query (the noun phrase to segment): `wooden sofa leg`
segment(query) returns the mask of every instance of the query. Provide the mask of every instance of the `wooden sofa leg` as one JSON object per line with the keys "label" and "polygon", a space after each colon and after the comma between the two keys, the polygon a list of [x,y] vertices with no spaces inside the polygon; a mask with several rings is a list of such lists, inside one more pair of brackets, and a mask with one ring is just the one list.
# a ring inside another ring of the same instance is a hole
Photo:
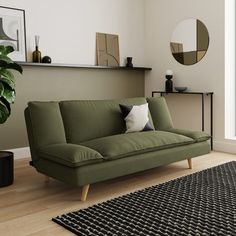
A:
{"label": "wooden sofa leg", "polygon": [[49,183],[50,181],[50,177],[45,175],[45,183]]}
{"label": "wooden sofa leg", "polygon": [[84,185],[82,189],[81,201],[86,201],[88,192],[89,190],[90,185],[88,184],[86,185]]}
{"label": "wooden sofa leg", "polygon": [[189,169],[192,169],[192,159],[190,159],[192,158],[188,159],[188,163]]}

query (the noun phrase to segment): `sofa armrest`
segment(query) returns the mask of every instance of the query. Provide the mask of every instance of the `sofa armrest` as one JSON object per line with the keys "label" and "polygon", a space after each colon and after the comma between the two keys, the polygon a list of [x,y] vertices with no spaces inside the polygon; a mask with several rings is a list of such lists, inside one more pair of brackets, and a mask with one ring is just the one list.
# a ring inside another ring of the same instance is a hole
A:
{"label": "sofa armrest", "polygon": [[65,143],[67,144],[55,144],[44,147],[37,150],[38,154],[39,157],[45,159],[64,165],[71,167],[76,167],[87,164],[94,163],[98,162],[103,160],[103,159],[102,155],[98,152],[90,148],[80,145],[73,144],[69,144]]}
{"label": "sofa armrest", "polygon": [[165,131],[174,133],[186,136],[193,139],[197,142],[201,142],[206,141],[211,137],[210,135],[204,132],[198,131],[193,131],[181,129],[172,128],[165,130]]}

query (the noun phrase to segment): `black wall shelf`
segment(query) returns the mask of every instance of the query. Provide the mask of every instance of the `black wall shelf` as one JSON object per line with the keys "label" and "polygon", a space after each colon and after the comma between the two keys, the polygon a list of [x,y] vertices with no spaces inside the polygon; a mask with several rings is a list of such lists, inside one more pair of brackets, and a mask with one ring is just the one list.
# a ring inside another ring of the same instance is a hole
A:
{"label": "black wall shelf", "polygon": [[40,63],[22,62],[16,62],[20,65],[23,66],[27,66],[44,67],[50,67],[73,68],[90,69],[100,69],[117,70],[139,70],[141,71],[152,70],[152,68],[142,67],[129,67],[121,66],[117,67],[105,66],[85,65],[76,64],[72,64],[54,63],[48,64],[44,63]]}

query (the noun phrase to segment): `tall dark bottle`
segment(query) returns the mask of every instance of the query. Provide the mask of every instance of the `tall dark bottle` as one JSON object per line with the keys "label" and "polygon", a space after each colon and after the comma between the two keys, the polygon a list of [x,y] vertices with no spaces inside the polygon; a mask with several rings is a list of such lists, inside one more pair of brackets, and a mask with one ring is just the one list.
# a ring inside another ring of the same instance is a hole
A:
{"label": "tall dark bottle", "polygon": [[39,48],[39,37],[37,34],[35,37],[35,51],[33,53],[33,62],[38,63],[42,62],[41,61],[41,53],[38,48]]}

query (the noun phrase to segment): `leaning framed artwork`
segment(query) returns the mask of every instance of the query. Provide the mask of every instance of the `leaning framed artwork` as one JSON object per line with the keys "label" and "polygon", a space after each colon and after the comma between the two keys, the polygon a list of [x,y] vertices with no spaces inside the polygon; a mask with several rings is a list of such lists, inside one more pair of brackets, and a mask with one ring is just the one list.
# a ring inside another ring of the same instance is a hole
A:
{"label": "leaning framed artwork", "polygon": [[11,46],[13,47],[15,51],[10,54],[9,55],[10,58],[15,61],[27,61],[26,44],[26,40],[25,19],[25,11],[22,9],[11,8],[2,6],[0,6],[0,45]]}
{"label": "leaning framed artwork", "polygon": [[119,36],[117,35],[101,33],[96,33],[96,37],[97,59],[97,65],[100,66],[118,66],[120,65],[119,48]]}

